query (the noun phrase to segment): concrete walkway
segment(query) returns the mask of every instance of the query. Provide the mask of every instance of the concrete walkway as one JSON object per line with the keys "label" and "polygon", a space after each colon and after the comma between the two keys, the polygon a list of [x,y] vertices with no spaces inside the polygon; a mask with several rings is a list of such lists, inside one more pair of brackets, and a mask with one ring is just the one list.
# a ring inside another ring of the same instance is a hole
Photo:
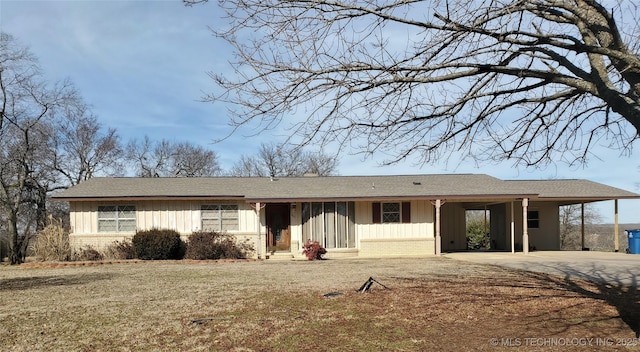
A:
{"label": "concrete walkway", "polygon": [[640,255],[621,253],[586,251],[535,251],[525,255],[521,253],[497,252],[471,252],[449,253],[442,255],[447,258],[485,264],[492,264],[512,268],[559,275],[571,279],[577,278],[586,280],[604,282],[618,286],[622,285],[638,287],[638,274],[640,274]]}

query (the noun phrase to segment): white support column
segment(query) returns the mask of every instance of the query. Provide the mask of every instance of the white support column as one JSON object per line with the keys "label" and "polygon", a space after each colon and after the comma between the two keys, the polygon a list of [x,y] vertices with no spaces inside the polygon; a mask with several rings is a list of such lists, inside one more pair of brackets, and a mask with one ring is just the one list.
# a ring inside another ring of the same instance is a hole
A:
{"label": "white support column", "polygon": [[262,238],[261,231],[261,224],[260,220],[261,212],[261,207],[262,209],[260,202],[255,203],[256,220],[256,224],[257,242],[256,247],[257,255],[258,259],[262,259],[262,252],[263,254],[261,242],[262,244],[261,236]]}
{"label": "white support column", "polygon": [[441,255],[441,243],[440,224],[441,220],[440,218],[441,202],[440,198],[435,201],[435,253],[436,257]]}
{"label": "white support column", "polygon": [[615,214],[614,215],[614,250],[615,252],[619,252],[619,232],[618,213],[619,215],[618,208],[618,199],[615,199],[614,204],[614,210]]}
{"label": "white support column", "polygon": [[585,250],[585,206],[583,201],[581,204],[581,250]]}
{"label": "white support column", "polygon": [[529,199],[527,198],[523,198],[522,202],[523,212],[523,251],[526,256],[529,252],[529,245],[528,224],[528,207]]}
{"label": "white support column", "polygon": [[512,200],[511,205],[511,221],[510,225],[511,237],[511,252],[515,254],[515,218],[514,207],[514,203]]}

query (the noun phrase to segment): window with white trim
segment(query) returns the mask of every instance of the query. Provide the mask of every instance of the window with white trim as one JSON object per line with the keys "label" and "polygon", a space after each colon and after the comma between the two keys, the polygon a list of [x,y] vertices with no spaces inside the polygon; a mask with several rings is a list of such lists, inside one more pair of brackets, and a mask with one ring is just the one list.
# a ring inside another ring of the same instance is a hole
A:
{"label": "window with white trim", "polygon": [[98,206],[98,232],[132,232],[136,231],[136,210],[135,206],[127,205],[117,205],[113,206]]}
{"label": "window with white trim", "polygon": [[201,205],[201,227],[203,231],[235,231],[239,230],[239,209],[237,204],[210,204],[210,205]]}

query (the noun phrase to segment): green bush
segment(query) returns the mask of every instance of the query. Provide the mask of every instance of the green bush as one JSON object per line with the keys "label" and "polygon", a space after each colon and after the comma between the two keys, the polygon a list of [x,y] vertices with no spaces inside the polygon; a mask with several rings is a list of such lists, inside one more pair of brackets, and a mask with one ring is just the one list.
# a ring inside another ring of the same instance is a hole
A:
{"label": "green bush", "polygon": [[152,230],[137,231],[132,240],[133,247],[137,258],[145,260],[154,260],[183,259],[185,252],[185,245],[177,231],[168,229],[150,229]]}
{"label": "green bush", "polygon": [[486,250],[490,249],[490,237],[486,230],[486,226],[483,220],[473,220],[467,222],[467,235],[466,233],[467,241],[467,249],[472,250]]}
{"label": "green bush", "polygon": [[190,259],[198,260],[215,259],[243,259],[247,258],[247,253],[253,251],[253,247],[246,242],[238,243],[234,235],[224,233],[201,231],[190,234],[188,240],[185,258]]}

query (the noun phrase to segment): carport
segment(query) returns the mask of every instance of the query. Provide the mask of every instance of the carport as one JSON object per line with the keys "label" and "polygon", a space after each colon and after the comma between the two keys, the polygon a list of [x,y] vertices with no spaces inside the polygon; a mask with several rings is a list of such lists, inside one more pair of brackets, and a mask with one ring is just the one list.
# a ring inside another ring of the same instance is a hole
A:
{"label": "carport", "polygon": [[534,181],[504,181],[504,189],[502,194],[489,194],[484,197],[467,198],[463,197],[453,197],[449,199],[439,199],[434,202],[436,218],[436,255],[440,235],[440,244],[442,252],[466,251],[466,210],[484,210],[489,212],[489,230],[492,248],[499,251],[522,252],[526,254],[533,248],[540,250],[560,250],[560,221],[559,210],[561,206],[579,204],[582,210],[581,216],[582,224],[581,228],[583,248],[585,232],[584,227],[584,205],[593,202],[614,201],[614,250],[619,251],[618,200],[623,199],[639,199],[640,195],[605,185],[585,180],[538,180]]}

